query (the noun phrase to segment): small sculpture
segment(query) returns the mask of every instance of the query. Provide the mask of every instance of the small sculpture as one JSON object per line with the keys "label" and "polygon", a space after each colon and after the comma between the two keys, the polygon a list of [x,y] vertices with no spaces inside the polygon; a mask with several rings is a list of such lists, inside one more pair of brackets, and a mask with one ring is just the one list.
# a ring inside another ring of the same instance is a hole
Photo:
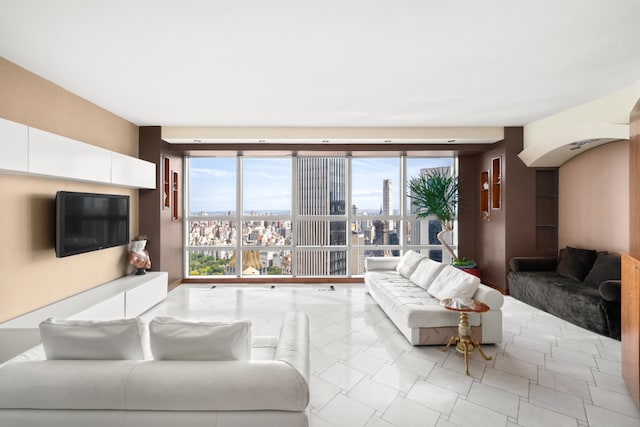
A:
{"label": "small sculpture", "polygon": [[137,270],[135,275],[141,275],[146,274],[146,269],[149,269],[151,267],[151,263],[148,251],[145,249],[147,241],[146,236],[142,235],[135,237],[131,244],[129,255],[129,264],[133,265]]}

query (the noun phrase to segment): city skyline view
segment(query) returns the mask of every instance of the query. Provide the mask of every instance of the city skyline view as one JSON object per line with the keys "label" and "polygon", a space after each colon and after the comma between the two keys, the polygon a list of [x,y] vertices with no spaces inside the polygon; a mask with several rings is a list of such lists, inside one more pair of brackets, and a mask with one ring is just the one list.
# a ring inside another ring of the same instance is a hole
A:
{"label": "city skyline view", "polygon": [[[245,215],[255,211],[258,215],[268,213],[290,215],[292,206],[291,189],[292,163],[291,158],[249,158],[243,158],[243,210]],[[189,214],[196,215],[202,212],[212,214],[224,214],[236,211],[236,186],[237,176],[236,167],[237,161],[236,157],[222,158],[196,158],[189,158]],[[351,200],[360,212],[370,214],[379,212],[382,207],[383,181],[390,178],[392,186],[392,204],[394,212],[398,212],[400,204],[400,158],[351,158],[352,172]],[[442,166],[453,166],[453,157],[441,157],[437,158],[407,158],[407,178],[418,176],[421,169]]]}
{"label": "city skyline view", "polygon": [[[448,168],[454,173],[454,158],[401,158],[298,157],[278,158],[199,158],[191,159],[187,165],[189,180],[188,203],[190,215],[187,240],[190,275],[290,275],[306,277],[350,276],[363,274],[365,256],[398,256],[407,244],[438,261],[443,258],[436,236],[441,224],[436,219],[415,219],[408,197],[402,200],[402,177],[408,180],[434,168]],[[236,197],[242,197],[242,212],[236,212]]]}

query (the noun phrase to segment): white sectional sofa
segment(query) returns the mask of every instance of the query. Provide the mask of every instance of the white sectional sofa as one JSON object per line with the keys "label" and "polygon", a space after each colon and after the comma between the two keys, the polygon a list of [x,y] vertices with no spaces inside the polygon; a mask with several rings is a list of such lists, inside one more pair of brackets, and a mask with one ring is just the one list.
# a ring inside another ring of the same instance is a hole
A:
{"label": "white sectional sofa", "polygon": [[469,313],[469,322],[472,327],[472,338],[486,344],[502,342],[502,314],[501,310],[504,300],[503,295],[496,290],[480,283],[479,278],[454,267],[431,260],[412,251],[408,251],[401,257],[370,257],[365,259],[365,286],[370,294],[412,345],[424,345],[447,344],[450,337],[458,335],[459,313],[447,310],[439,304],[442,298],[471,298],[489,305],[490,310],[483,313]]}
{"label": "white sectional sofa", "polygon": [[278,337],[253,337],[250,360],[117,360],[47,360],[42,345],[14,358],[0,366],[0,425],[4,427],[23,426],[71,427],[162,426],[228,426],[300,427],[308,426],[307,409],[309,401],[309,340],[308,319],[304,313],[294,312],[286,314]]}

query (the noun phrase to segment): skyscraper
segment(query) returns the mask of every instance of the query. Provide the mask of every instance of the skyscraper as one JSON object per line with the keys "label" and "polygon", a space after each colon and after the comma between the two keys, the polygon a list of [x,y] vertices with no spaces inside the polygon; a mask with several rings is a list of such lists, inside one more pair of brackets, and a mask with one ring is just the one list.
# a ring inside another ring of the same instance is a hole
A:
{"label": "skyscraper", "polygon": [[[346,158],[297,158],[297,192],[298,214],[303,216],[346,215]],[[305,220],[298,221],[297,236],[298,246],[319,247],[308,250],[297,251],[296,272],[297,276],[347,275],[347,255],[345,250],[331,251],[321,248],[326,246],[347,245],[347,230],[345,221],[341,219],[336,221],[313,219]]]}
{"label": "skyscraper", "polygon": [[[392,179],[383,179],[383,198],[382,215],[388,216],[393,214],[393,204],[392,183]],[[390,220],[388,224],[388,231],[393,231],[395,227],[395,221]]]}

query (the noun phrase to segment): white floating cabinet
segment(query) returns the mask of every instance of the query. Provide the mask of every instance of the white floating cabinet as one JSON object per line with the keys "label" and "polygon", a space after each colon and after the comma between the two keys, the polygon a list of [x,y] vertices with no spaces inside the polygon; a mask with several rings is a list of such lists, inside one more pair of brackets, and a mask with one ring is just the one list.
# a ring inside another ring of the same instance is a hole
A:
{"label": "white floating cabinet", "polygon": [[5,170],[23,173],[28,171],[28,126],[17,123],[0,118],[0,145],[1,149],[0,162],[0,170]]}
{"label": "white floating cabinet", "polygon": [[117,153],[111,152],[111,183],[115,185],[143,188],[155,188],[156,177],[155,170],[155,164],[128,156]]}
{"label": "white floating cabinet", "polygon": [[110,151],[34,128],[29,128],[29,172],[31,173],[56,177],[102,183],[111,183]]}
{"label": "white floating cabinet", "polygon": [[156,185],[156,164],[69,138],[0,118],[0,171],[40,175],[64,179],[101,183],[135,188],[154,189]]}

